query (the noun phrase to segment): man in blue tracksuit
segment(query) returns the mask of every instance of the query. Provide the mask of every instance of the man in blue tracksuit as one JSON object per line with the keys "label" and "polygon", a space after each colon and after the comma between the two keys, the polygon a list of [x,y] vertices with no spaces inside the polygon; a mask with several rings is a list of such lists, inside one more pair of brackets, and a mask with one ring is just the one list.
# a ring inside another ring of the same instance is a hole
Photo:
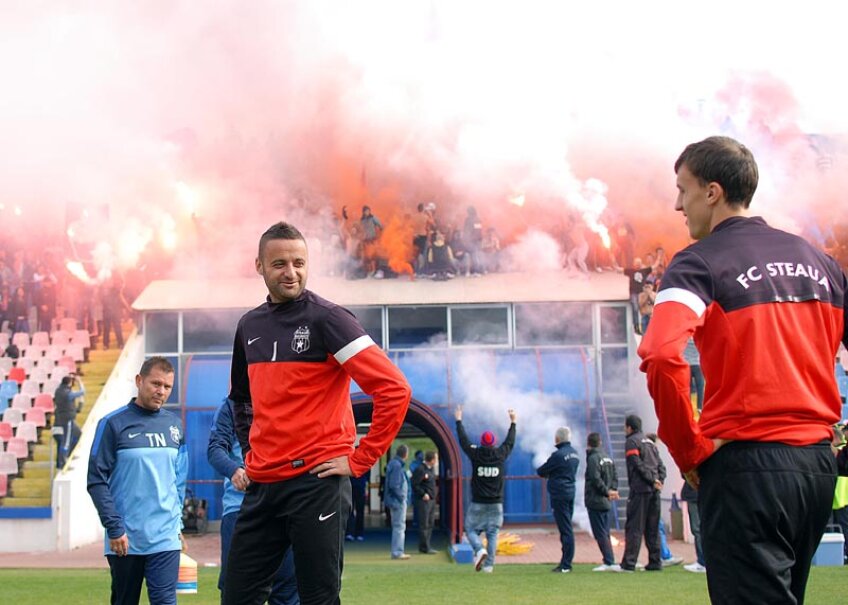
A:
{"label": "man in blue tracksuit", "polygon": [[111,571],[111,605],[138,605],[142,581],[146,581],[150,605],[175,605],[180,552],[182,547],[181,518],[188,467],[188,459],[180,417],[162,407],[169,397],[174,381],[174,367],[164,357],[152,357],[145,361],[135,379],[138,395],[125,406],[105,416],[98,424],[90,456],[88,475],[88,490],[106,531],[105,552]]}
{"label": "man in blue tracksuit", "polygon": [[[218,583],[219,591],[223,589],[231,540],[237,517],[247,488],[250,482],[245,471],[241,448],[236,435],[233,413],[233,402],[226,398],[214,416],[207,449],[207,457],[210,464],[218,473],[224,476],[223,513],[221,521],[221,566]],[[300,601],[297,589],[293,553],[290,547],[275,577],[274,584],[268,600],[269,605],[299,605]]]}
{"label": "man in blue tracksuit", "polygon": [[391,549],[391,558],[395,560],[406,560],[411,557],[404,552],[405,542],[406,517],[409,487],[409,483],[405,468],[405,462],[408,457],[408,448],[404,443],[397,447],[395,456],[388,464],[386,468],[385,493],[384,502],[390,511],[392,528]]}
{"label": "man in blue tracksuit", "polygon": [[571,571],[575,548],[572,524],[572,518],[574,505],[576,475],[579,462],[579,455],[570,444],[571,432],[569,427],[559,427],[555,434],[555,441],[556,449],[545,463],[536,470],[541,477],[547,478],[547,487],[550,497],[552,511],[560,533],[562,553],[560,564],[551,571],[558,573],[567,573]]}

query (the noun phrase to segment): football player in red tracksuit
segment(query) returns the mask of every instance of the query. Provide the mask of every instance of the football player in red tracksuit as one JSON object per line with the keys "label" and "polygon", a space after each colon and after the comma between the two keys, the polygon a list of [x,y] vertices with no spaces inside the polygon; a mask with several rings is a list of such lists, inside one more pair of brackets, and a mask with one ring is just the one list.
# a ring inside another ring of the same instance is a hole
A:
{"label": "football player in red tracksuit", "polygon": [[[834,375],[834,360],[840,341],[846,343],[846,277],[833,259],[796,236],[769,227],[763,219],[746,215],[758,182],[758,168],[750,151],[732,138],[712,137],[687,147],[675,164],[679,192],[675,208],[684,214],[694,243],[676,255],[664,275],[649,328],[638,350],[659,421],[659,435],[690,482],[699,489],[703,545],[711,601],[718,603],[802,603],[811,561],[829,517],[835,482],[835,461],[829,445],[832,425],[839,419],[841,403]],[[699,422],[695,422],[689,394],[689,368],[681,354],[689,337],[694,335],[706,381],[705,401]]]}
{"label": "football player in red tracksuit", "polygon": [[[265,303],[245,314],[238,323],[233,352],[230,399],[234,400],[234,419],[250,482],[234,530],[221,601],[227,605],[264,604],[275,573],[289,544],[293,549],[301,604],[339,604],[345,528],[351,508],[350,476],[363,475],[388,448],[402,425],[412,393],[406,379],[378,345],[369,337],[350,311],[323,299],[305,289],[308,269],[308,251],[302,234],[290,224],[278,223],[269,228],[260,239],[256,268],[265,281],[269,294]],[[356,430],[349,394],[351,377],[373,400],[372,423],[369,432],[354,450]]]}

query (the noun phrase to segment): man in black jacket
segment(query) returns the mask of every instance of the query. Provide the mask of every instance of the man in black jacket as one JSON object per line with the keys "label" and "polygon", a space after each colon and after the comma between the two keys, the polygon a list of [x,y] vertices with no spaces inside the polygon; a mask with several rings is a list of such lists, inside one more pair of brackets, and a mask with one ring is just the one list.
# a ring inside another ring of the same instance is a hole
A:
{"label": "man in black jacket", "polygon": [[660,504],[660,494],[666,475],[655,444],[642,433],[642,421],[638,415],[628,415],[625,421],[625,432],[627,436],[625,450],[629,487],[629,495],[627,505],[627,517],[625,527],[625,551],[620,567],[623,572],[634,572],[643,534],[650,558],[645,570],[654,571],[662,571],[659,532]]}
{"label": "man in black jacket", "polygon": [[54,393],[55,414],[53,424],[53,436],[57,446],[56,468],[60,469],[64,467],[67,457],[76,445],[82,432],[75,422],[79,408],[77,404],[77,399],[85,394],[85,390],[80,384],[80,390],[76,391],[72,390],[75,379],[73,375],[63,376],[59,386]]}
{"label": "man in black jacket", "polygon": [[431,548],[430,541],[434,524],[436,505],[436,481],[434,469],[437,464],[437,454],[433,451],[427,451],[424,455],[423,462],[414,470],[411,481],[415,507],[419,524],[418,532],[419,542],[419,551],[424,554],[435,554],[438,552]]}
{"label": "man in black jacket", "polygon": [[592,532],[602,554],[603,562],[600,566],[593,568],[593,571],[617,571],[610,536],[609,512],[611,508],[611,501],[619,499],[617,472],[613,461],[601,448],[602,444],[600,434],[595,432],[589,434],[587,438],[587,465],[585,473],[584,499],[588,514]]}
{"label": "man in black jacket", "polygon": [[[499,530],[503,522],[504,464],[514,445],[516,429],[516,412],[512,409],[508,410],[511,423],[507,436],[499,447],[495,447],[496,440],[493,433],[487,430],[481,436],[480,445],[471,445],[462,423],[462,409],[457,407],[455,413],[457,434],[460,445],[472,462],[472,476],[471,480],[472,502],[466,514],[465,529],[468,540],[475,552],[475,570],[491,573],[494,565]],[[485,531],[487,538],[487,549],[483,548],[479,534]]]}
{"label": "man in black jacket", "polygon": [[558,573],[570,573],[574,554],[574,538],[572,524],[572,518],[574,505],[576,472],[579,464],[579,456],[570,443],[571,435],[570,427],[560,427],[555,433],[555,443],[556,449],[545,463],[537,469],[538,475],[547,479],[547,487],[550,497],[552,511],[560,534],[562,554],[560,564],[551,571]]}

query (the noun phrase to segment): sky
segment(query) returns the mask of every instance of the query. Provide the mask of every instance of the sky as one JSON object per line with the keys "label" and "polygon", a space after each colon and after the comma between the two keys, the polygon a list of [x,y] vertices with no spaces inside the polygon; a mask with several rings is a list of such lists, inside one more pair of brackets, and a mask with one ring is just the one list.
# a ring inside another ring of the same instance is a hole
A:
{"label": "sky", "polygon": [[56,247],[70,225],[75,247],[64,254],[98,258],[97,265],[131,266],[145,249],[158,246],[175,254],[175,276],[237,274],[252,267],[257,237],[269,224],[284,218],[317,233],[328,217],[346,207],[354,218],[367,202],[386,223],[432,200],[445,220],[460,221],[471,204],[507,243],[549,251],[553,234],[571,212],[598,227],[627,220],[636,228],[639,249],[662,245],[673,251],[688,244],[683,219],[674,213],[674,160],[686,144],[714,134],[734,136],[755,151],[762,180],[752,209],[783,228],[820,237],[845,210],[842,136],[848,132],[848,82],[840,76],[848,42],[841,29],[848,7],[816,0],[803,3],[693,2],[419,2],[150,1],[146,2],[4,2],[0,12],[0,73],[5,74],[0,104],[0,144],[6,147],[0,170],[0,230],[13,240],[31,232],[47,233]]}

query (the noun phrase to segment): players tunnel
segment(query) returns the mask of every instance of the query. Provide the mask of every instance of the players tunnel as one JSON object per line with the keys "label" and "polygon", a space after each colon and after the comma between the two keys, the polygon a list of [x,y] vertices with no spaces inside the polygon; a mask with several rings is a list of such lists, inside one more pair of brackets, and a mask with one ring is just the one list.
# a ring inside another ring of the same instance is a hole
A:
{"label": "players tunnel", "polygon": [[[438,451],[440,468],[438,486],[441,528],[445,530],[451,543],[458,543],[461,537],[463,512],[462,487],[462,464],[461,453],[453,432],[433,408],[412,398],[399,436],[418,435],[431,439]],[[355,421],[357,425],[370,423],[373,405],[371,397],[361,392],[351,396]]]}

